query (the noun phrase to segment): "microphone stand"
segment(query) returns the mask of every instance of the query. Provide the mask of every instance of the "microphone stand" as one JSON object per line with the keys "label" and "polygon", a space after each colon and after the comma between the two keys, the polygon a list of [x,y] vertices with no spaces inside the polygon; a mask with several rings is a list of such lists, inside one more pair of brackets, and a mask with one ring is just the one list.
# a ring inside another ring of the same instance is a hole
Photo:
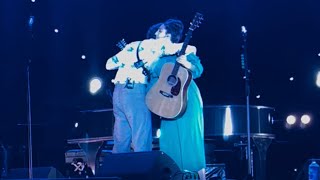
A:
{"label": "microphone stand", "polygon": [[243,69],[244,73],[245,85],[246,105],[247,125],[247,151],[248,169],[248,175],[247,179],[253,179],[253,158],[251,155],[251,141],[250,122],[250,105],[249,101],[250,93],[250,85],[249,81],[250,79],[249,74],[250,76],[250,71],[248,66],[247,53],[247,31],[244,25],[243,27],[242,25],[241,30],[242,43],[241,50],[242,48],[241,57],[241,68]]}
{"label": "microphone stand", "polygon": [[[31,108],[31,102],[30,83],[30,72],[31,58],[29,58],[27,64],[27,94],[28,112],[28,155],[29,159],[28,163],[29,171],[29,179],[33,179],[33,168],[32,145],[32,127]],[[32,46],[33,34],[33,30],[34,16],[30,16],[28,22],[28,28],[31,34],[31,38],[30,40]],[[31,52],[30,50],[29,52]],[[32,56],[32,53],[31,54]]]}

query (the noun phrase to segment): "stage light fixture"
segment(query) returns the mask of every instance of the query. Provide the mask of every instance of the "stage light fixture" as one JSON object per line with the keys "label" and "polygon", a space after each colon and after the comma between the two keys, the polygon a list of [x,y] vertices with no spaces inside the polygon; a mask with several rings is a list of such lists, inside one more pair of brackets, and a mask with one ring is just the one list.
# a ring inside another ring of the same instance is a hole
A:
{"label": "stage light fixture", "polygon": [[294,77],[290,77],[289,80],[292,81],[294,80]]}
{"label": "stage light fixture", "polygon": [[228,105],[228,107],[226,107],[225,114],[225,119],[224,130],[224,134],[222,135],[227,136],[234,134],[233,133],[232,117],[231,114],[231,109]]}
{"label": "stage light fixture", "polygon": [[31,0],[31,2],[35,2],[35,0]]}
{"label": "stage light fixture", "polygon": [[78,123],[77,121],[74,125],[75,128],[77,128],[79,124]]}
{"label": "stage light fixture", "polygon": [[316,84],[319,88],[320,86],[320,71],[318,71],[316,80]]}
{"label": "stage light fixture", "polygon": [[81,57],[83,60],[87,58],[85,57],[87,56],[83,55]]}
{"label": "stage light fixture", "polygon": [[101,89],[102,85],[102,80],[101,82],[100,78],[94,77],[96,78],[92,78],[90,81],[89,86],[89,90],[91,94],[95,94],[96,93]]}
{"label": "stage light fixture", "polygon": [[161,130],[159,129],[157,129],[156,133],[156,137],[159,138],[160,138],[161,134]]}
{"label": "stage light fixture", "polygon": [[296,123],[296,117],[293,115],[289,115],[288,117],[287,115],[286,121],[288,125],[292,125]]}
{"label": "stage light fixture", "polygon": [[256,97],[257,99],[261,99],[259,98],[262,96],[258,95]]}
{"label": "stage light fixture", "polygon": [[54,32],[57,33],[60,31],[58,29],[54,29]]}
{"label": "stage light fixture", "polygon": [[305,125],[309,124],[311,120],[311,117],[309,115],[305,114],[302,116],[301,117],[301,123]]}

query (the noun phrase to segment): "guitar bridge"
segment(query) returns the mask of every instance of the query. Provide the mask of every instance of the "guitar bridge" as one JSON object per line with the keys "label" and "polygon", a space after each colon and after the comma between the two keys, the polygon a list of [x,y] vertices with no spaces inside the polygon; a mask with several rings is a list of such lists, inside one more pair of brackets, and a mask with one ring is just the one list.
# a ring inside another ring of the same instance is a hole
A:
{"label": "guitar bridge", "polygon": [[165,92],[161,90],[160,89],[160,94],[161,94],[166,97],[170,98],[174,98],[172,97],[174,96],[169,93]]}

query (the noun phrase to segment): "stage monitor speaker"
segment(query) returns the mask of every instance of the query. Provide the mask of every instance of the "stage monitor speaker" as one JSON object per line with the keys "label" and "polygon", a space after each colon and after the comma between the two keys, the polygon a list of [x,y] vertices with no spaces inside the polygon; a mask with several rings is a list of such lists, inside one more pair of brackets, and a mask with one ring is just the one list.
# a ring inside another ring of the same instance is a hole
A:
{"label": "stage monitor speaker", "polygon": [[123,153],[106,155],[102,163],[102,165],[98,170],[96,176],[99,177],[120,177],[121,179],[132,180],[130,179],[157,180],[167,180],[174,179],[175,176],[179,174],[180,170],[176,163],[171,159],[168,155],[161,151],[151,151],[149,152],[145,152]]}
{"label": "stage monitor speaker", "polygon": [[[33,170],[33,178],[49,178],[47,179],[63,178],[63,176],[56,168],[52,167],[34,167]],[[9,169],[6,177],[2,177],[5,179],[25,179],[29,178],[29,172],[28,168],[17,168],[15,169]]]}

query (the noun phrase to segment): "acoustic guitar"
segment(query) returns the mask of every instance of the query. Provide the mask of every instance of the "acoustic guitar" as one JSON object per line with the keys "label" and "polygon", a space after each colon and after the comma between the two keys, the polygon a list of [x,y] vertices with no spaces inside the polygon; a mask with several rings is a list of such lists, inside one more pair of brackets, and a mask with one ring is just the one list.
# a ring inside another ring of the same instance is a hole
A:
{"label": "acoustic guitar", "polygon": [[[185,111],[187,104],[187,91],[190,83],[192,79],[192,75],[190,71],[182,66],[180,63],[177,62],[173,63],[167,63],[163,65],[159,78],[153,86],[148,92],[146,96],[146,103],[151,112],[161,117],[168,119],[174,119],[182,115]],[[197,12],[195,16],[191,23],[187,33],[181,49],[178,54],[178,56],[185,54],[186,49],[192,36],[192,32],[197,28],[203,19],[203,15]]]}

